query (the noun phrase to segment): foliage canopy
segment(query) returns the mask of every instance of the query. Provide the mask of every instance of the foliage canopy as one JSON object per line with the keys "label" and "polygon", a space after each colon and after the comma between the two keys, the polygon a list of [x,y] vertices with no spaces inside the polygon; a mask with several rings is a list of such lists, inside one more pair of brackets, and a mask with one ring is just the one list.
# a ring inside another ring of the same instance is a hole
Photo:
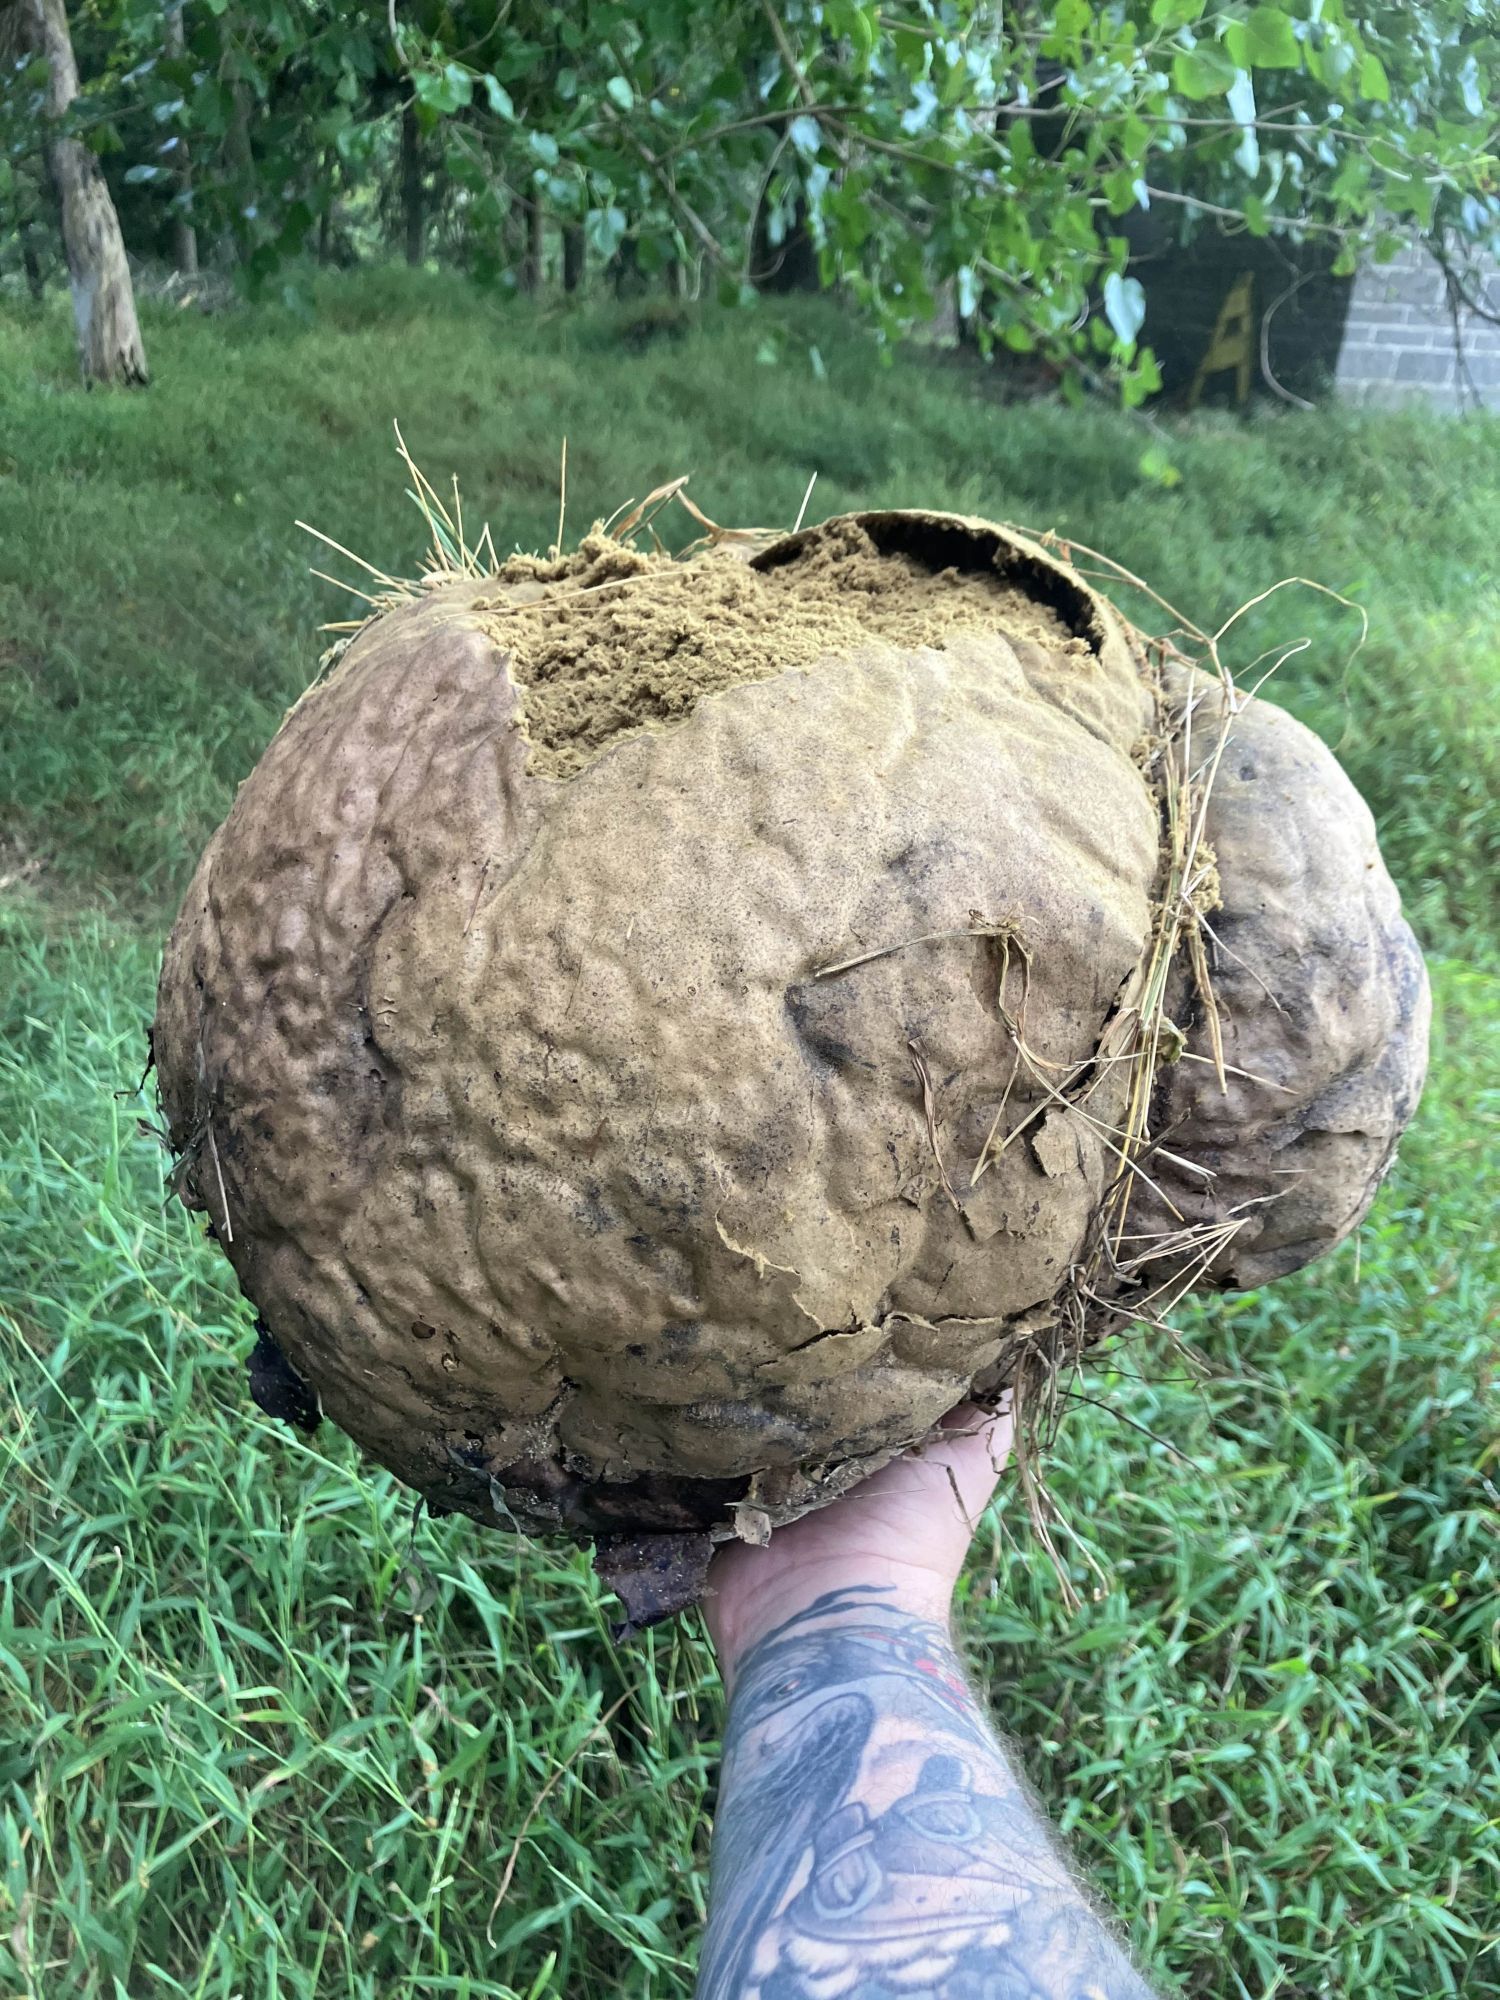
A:
{"label": "foliage canopy", "polygon": [[[951,302],[978,342],[1117,371],[1130,398],[1154,387],[1154,364],[1138,347],[1145,296],[1128,267],[1127,218],[1164,207],[1187,228],[1203,223],[1313,242],[1341,272],[1415,234],[1485,246],[1500,238],[1490,96],[1500,51],[1492,10],[1459,0],[1404,7],[1312,0],[1208,9],[1202,0],[1055,0],[1006,8],[978,0],[760,0],[736,7],[697,0],[586,0],[186,0],[97,0],[74,22],[86,83],[73,122],[107,161],[134,249],[163,248],[184,215],[213,243],[233,246],[251,287],[285,282],[289,262],[312,248],[336,260],[403,229],[409,255],[455,261],[486,282],[535,283],[552,257],[573,283],[586,258],[625,282],[738,296],[759,286],[840,282],[892,337]],[[14,68],[4,99],[0,195],[24,211],[36,158],[39,63]]]}

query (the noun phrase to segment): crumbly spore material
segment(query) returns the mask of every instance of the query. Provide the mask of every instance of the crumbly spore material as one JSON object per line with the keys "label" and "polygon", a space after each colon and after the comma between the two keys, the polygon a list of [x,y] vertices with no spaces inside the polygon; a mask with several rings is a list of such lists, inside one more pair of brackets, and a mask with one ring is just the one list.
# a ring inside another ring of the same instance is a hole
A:
{"label": "crumbly spore material", "polygon": [[498,572],[495,592],[478,600],[484,627],[509,656],[509,671],[523,691],[522,722],[533,747],[528,768],[537,775],[570,776],[622,733],[680,722],[702,698],[748,681],[767,679],[882,638],[907,648],[940,647],[956,632],[999,630],[1064,654],[1087,655],[1089,642],[1007,572],[1000,548],[993,563],[974,566],[971,541],[945,548],[936,536],[929,556],[875,539],[881,530],[851,517],[810,541],[794,560],[755,564],[733,547],[712,550],[687,563],[621,546],[596,529],[577,550],[561,558],[513,557]]}

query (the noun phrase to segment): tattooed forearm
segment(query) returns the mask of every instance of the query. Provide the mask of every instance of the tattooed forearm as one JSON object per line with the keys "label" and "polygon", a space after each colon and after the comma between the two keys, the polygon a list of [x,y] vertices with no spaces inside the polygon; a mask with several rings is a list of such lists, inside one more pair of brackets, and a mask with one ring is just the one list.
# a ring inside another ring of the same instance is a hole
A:
{"label": "tattooed forearm", "polygon": [[712,1898],[697,2000],[1151,2000],[1150,1991],[1096,1917],[1053,1846],[1047,1827],[986,1728],[943,1628],[897,1610],[878,1589],[831,1592],[763,1637],[740,1663],[730,1711],[712,1864]]}

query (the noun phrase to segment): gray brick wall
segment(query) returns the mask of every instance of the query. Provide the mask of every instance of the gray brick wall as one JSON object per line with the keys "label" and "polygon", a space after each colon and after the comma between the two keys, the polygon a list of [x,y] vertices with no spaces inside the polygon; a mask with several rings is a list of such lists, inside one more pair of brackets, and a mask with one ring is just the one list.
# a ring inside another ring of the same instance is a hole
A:
{"label": "gray brick wall", "polygon": [[[1460,331],[1465,368],[1459,366],[1442,271],[1425,249],[1413,244],[1388,265],[1365,267],[1355,279],[1334,384],[1341,395],[1391,403],[1419,399],[1450,411],[1480,405],[1500,410],[1500,328],[1469,312],[1460,314]],[[1500,265],[1484,271],[1474,289],[1491,311],[1500,312]]]}

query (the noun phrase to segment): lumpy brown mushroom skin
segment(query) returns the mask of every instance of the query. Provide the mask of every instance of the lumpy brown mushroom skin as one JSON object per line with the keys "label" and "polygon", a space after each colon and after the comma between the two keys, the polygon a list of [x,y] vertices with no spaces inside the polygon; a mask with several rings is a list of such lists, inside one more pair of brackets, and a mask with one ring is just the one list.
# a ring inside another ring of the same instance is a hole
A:
{"label": "lumpy brown mushroom skin", "polygon": [[1195,763],[1215,766],[1205,829],[1217,862],[1221,907],[1207,914],[1207,954],[1221,1026],[1226,1087],[1216,1077],[1205,1009],[1182,968],[1170,1001],[1191,1057],[1159,1072],[1152,1125],[1159,1147],[1131,1227],[1169,1232],[1190,1225],[1234,1224],[1223,1247],[1207,1262],[1199,1282],[1228,1289],[1254,1288],[1294,1271],[1340,1243],[1366,1214],[1418,1102],[1426,1070],[1430,998],[1424,962],[1379,853],[1372,815],[1330,751],[1311,731],[1268,701],[1248,700],[1226,726],[1218,691],[1200,677],[1177,676],[1169,692],[1177,712],[1192,695],[1198,716]]}
{"label": "lumpy brown mushroom skin", "polygon": [[[167,947],[154,1034],[164,1108],[188,1181],[275,1343],[334,1420],[431,1501],[487,1521],[596,1537],[633,1613],[646,1618],[696,1595],[712,1535],[767,1533],[922,1437],[975,1385],[1003,1382],[1071,1279],[1110,1177],[1126,1077],[1104,1070],[1081,1117],[1052,1100],[1050,1078],[1081,1074],[1140,977],[1160,885],[1158,804],[1142,764],[1157,705],[1134,648],[1110,607],[1038,548],[980,522],[894,514],[855,517],[879,547],[1023,586],[1054,613],[1071,644],[976,628],[906,648],[881,635],[706,696],[671,726],[625,730],[566,778],[533,769],[522,682],[495,631],[496,583],[455,580],[372,622],[285,722],[202,859]],[[1235,1119],[1186,1062],[1164,1084],[1175,1150],[1214,1156],[1214,1192],[1252,1200],[1287,1162],[1314,1164],[1217,1276],[1252,1283],[1327,1249],[1363,1212],[1420,1082],[1425,989],[1360,802],[1306,731],[1258,705],[1210,823],[1225,893],[1222,979],[1236,1047],[1301,1106],[1294,1131],[1280,1102]],[[777,543],[751,569],[816,562],[846,521]],[[998,1008],[1021,1003],[1027,1041],[1043,1067],[1020,1065]],[[1241,963],[1288,1007],[1265,1016],[1231,968]],[[1264,839],[1253,788],[1268,783],[1287,795]],[[976,1173],[996,1118],[1017,1140]]]}

